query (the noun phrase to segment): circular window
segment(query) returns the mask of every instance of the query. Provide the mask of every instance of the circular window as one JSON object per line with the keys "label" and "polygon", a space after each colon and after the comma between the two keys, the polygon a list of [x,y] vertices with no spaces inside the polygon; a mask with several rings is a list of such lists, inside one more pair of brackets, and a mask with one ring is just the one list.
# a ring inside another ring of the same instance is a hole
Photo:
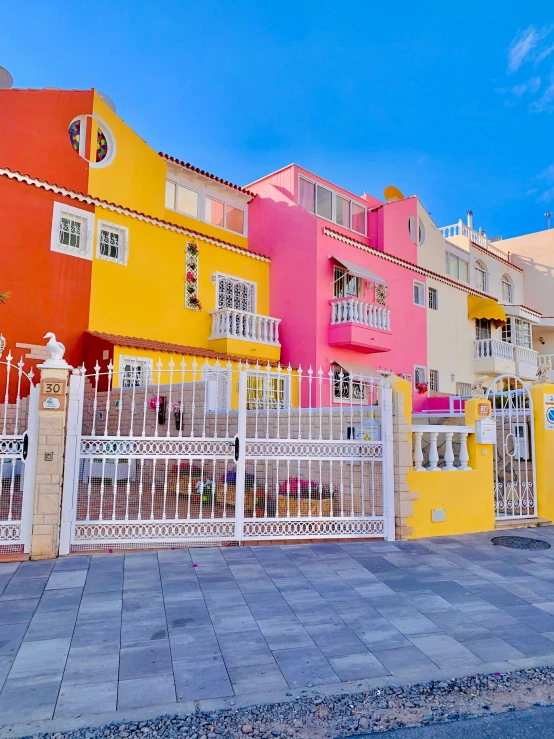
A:
{"label": "circular window", "polygon": [[410,236],[411,240],[415,242],[416,222],[416,217],[415,215],[411,215],[408,220],[408,229]]}
{"label": "circular window", "polygon": [[424,244],[425,240],[425,227],[421,220],[419,222],[419,236],[418,245],[421,246]]}
{"label": "circular window", "polygon": [[83,115],[73,119],[68,128],[68,134],[70,143],[73,149],[93,167],[101,167],[109,165],[115,156],[115,140],[107,124],[95,115]]}

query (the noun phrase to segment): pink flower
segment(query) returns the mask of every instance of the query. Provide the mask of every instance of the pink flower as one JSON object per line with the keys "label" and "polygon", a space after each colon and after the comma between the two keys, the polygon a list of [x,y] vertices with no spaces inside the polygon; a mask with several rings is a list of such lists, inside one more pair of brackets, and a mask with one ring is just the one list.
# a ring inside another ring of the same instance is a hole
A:
{"label": "pink flower", "polygon": [[186,277],[187,281],[192,282],[196,282],[196,276],[190,271],[188,271]]}
{"label": "pink flower", "polygon": [[149,403],[150,409],[154,410],[158,410],[158,409],[162,403],[162,398],[160,397],[152,397]]}

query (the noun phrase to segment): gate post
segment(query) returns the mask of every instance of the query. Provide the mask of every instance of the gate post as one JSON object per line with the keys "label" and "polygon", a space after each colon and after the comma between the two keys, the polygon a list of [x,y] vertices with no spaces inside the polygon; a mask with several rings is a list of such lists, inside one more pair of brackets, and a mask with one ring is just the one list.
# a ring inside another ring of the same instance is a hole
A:
{"label": "gate post", "polygon": [[383,462],[383,513],[385,521],[385,540],[390,541],[395,541],[395,497],[394,493],[395,485],[395,479],[393,448],[394,439],[393,426],[393,405],[392,390],[390,386],[382,387],[381,393],[382,403],[382,416]]}
{"label": "gate post", "polygon": [[38,418],[38,439],[30,555],[31,559],[46,559],[58,556],[60,529],[60,516],[64,457],[67,383],[70,367],[63,359],[64,348],[51,333],[48,348],[52,357],[37,367],[41,370]]}
{"label": "gate post", "polygon": [[412,419],[412,389],[410,381],[395,376],[386,379],[392,385],[393,399],[393,444],[394,494],[396,538],[402,540],[408,539],[413,532],[413,528],[409,523],[409,519],[413,516],[414,500],[418,498],[418,493],[410,490],[407,477],[413,465],[412,450],[412,435],[411,431]]}
{"label": "gate post", "polygon": [[238,397],[238,420],[237,433],[238,455],[236,458],[236,487],[235,510],[235,537],[241,544],[244,537],[245,480],[246,434],[246,416],[247,394],[247,371],[240,369],[239,374]]}
{"label": "gate post", "polygon": [[70,378],[69,389],[64,472],[61,517],[60,547],[59,551],[60,555],[65,555],[70,553],[71,532],[75,517],[75,505],[78,486],[79,463],[80,459],[79,454],[82,425],[85,376],[76,369]]}
{"label": "gate post", "polygon": [[533,405],[533,419],[535,450],[535,456],[534,463],[536,475],[536,487],[535,494],[538,518],[554,520],[554,455],[552,451],[554,447],[554,425],[547,415],[550,410],[554,408],[554,384],[539,382],[530,389]]}

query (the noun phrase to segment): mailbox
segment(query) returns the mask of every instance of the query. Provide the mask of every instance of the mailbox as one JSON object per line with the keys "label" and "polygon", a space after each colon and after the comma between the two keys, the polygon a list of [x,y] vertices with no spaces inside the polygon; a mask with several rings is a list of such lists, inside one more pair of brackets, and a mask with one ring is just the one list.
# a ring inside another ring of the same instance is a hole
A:
{"label": "mailbox", "polygon": [[478,444],[497,444],[496,428],[496,424],[495,420],[488,418],[484,418],[476,420],[476,439]]}

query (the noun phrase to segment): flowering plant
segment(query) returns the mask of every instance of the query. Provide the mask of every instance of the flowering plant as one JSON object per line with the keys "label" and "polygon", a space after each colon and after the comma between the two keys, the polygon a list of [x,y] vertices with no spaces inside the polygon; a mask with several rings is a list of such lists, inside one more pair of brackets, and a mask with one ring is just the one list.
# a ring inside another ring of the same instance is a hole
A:
{"label": "flowering plant", "polygon": [[193,463],[192,464],[188,461],[182,461],[179,463],[174,463],[172,467],[173,472],[178,473],[182,475],[188,475],[189,473],[193,477],[198,477],[202,475],[202,468],[201,464]]}
{"label": "flowering plant", "polygon": [[193,294],[189,296],[189,302],[191,306],[196,307],[198,310],[202,310],[202,306],[200,302],[196,293],[193,293]]}
{"label": "flowering plant", "polygon": [[420,382],[416,384],[416,388],[420,394],[425,394],[423,393],[427,392],[428,386],[427,382]]}
{"label": "flowering plant", "polygon": [[181,411],[181,406],[180,402],[173,402],[172,405],[171,409],[173,413],[180,413]]}
{"label": "flowering plant", "polygon": [[196,283],[197,279],[193,272],[189,270],[187,273],[186,278],[188,282]]}
{"label": "flowering plant", "polygon": [[311,481],[294,478],[290,478],[281,483],[279,487],[279,495],[286,495],[290,492],[290,497],[295,497],[317,499],[321,498],[326,499],[331,497],[331,490],[329,485],[322,483],[320,488],[320,483],[316,481]]}
{"label": "flowering plant", "polygon": [[150,409],[154,410],[158,410],[162,403],[163,402],[161,397],[155,397],[157,396],[150,398],[149,405]]}
{"label": "flowering plant", "polygon": [[195,243],[191,242],[188,242],[187,247],[188,252],[192,254],[197,254],[198,252],[198,247]]}

